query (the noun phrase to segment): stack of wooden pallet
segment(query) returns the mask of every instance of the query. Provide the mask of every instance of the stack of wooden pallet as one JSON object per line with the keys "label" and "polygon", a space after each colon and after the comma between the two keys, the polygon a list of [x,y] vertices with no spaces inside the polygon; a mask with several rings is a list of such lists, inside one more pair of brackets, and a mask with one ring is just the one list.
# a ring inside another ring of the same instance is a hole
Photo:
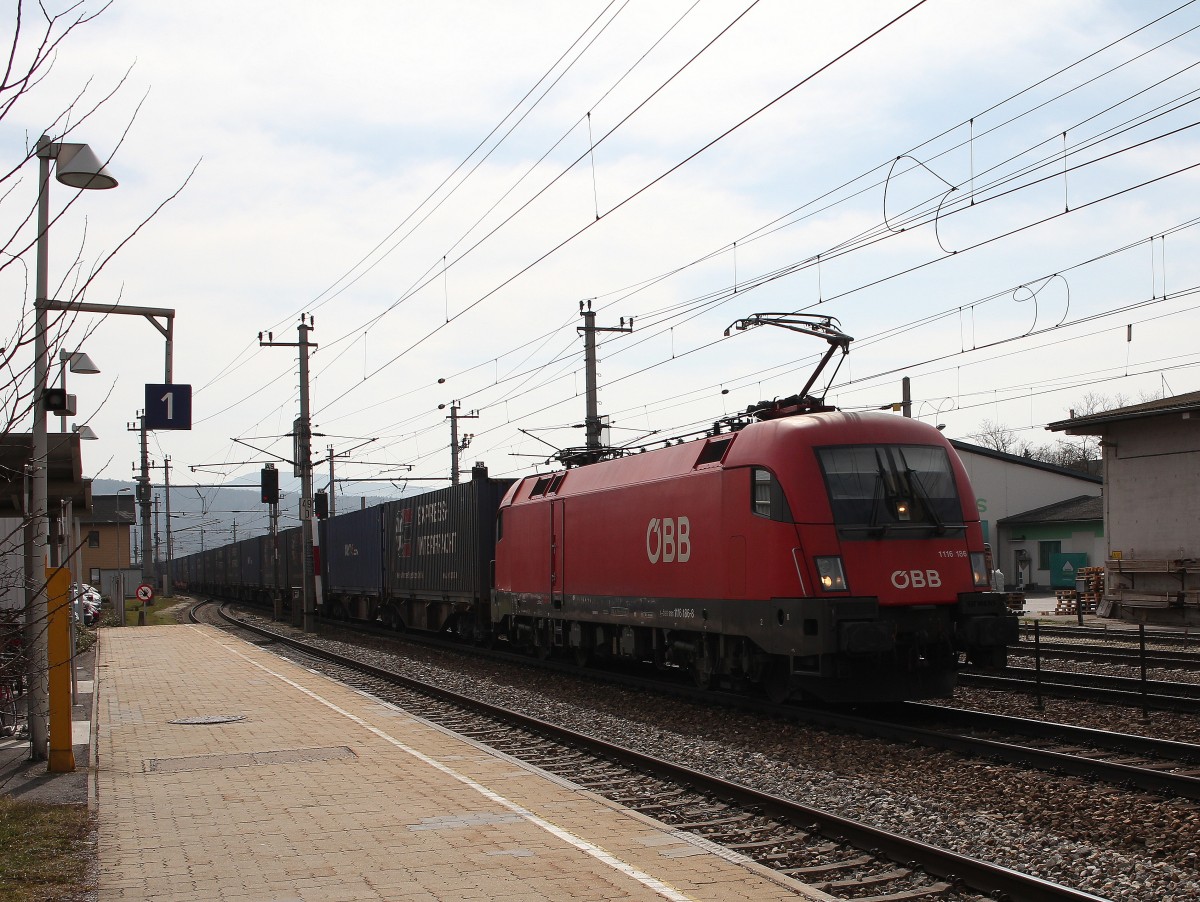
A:
{"label": "stack of wooden pallet", "polygon": [[1096,613],[1097,607],[1104,596],[1105,578],[1105,567],[1084,567],[1079,569],[1077,576],[1077,584],[1081,588],[1079,602],[1084,613]]}
{"label": "stack of wooden pallet", "polygon": [[1056,592],[1056,600],[1055,615],[1073,615],[1078,613],[1078,593],[1073,589],[1058,589]]}

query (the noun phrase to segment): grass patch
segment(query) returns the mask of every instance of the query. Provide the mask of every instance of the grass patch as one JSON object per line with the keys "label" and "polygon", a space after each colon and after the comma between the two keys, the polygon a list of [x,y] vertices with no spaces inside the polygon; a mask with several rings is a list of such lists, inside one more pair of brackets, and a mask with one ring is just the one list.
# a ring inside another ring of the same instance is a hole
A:
{"label": "grass patch", "polygon": [[94,857],[94,849],[90,841],[91,827],[86,805],[52,805],[16,801],[0,795],[0,902],[65,902],[82,899],[94,886],[89,885],[88,870]]}
{"label": "grass patch", "polygon": [[[177,598],[156,598],[154,604],[145,607],[145,625],[151,626],[162,625],[177,625],[179,621],[175,611],[166,612],[175,606]],[[126,603],[126,626],[137,626],[139,610],[143,607],[132,599]]]}
{"label": "grass patch", "polygon": [[[172,598],[158,598],[153,605],[145,607],[145,625],[177,625],[180,621],[177,610],[168,613],[168,609],[173,609],[182,598],[178,597]],[[125,625],[134,627],[138,626],[138,615],[142,607],[135,599],[128,599],[125,606]],[[115,612],[106,605],[101,615],[100,626],[109,627],[120,625]]]}

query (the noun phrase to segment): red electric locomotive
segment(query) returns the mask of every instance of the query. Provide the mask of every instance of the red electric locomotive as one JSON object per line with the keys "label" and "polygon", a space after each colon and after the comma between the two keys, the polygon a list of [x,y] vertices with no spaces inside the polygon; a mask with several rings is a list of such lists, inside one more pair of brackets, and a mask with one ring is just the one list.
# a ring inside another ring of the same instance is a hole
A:
{"label": "red electric locomotive", "polygon": [[1001,596],[991,591],[974,494],[957,454],[938,430],[909,418],[879,413],[826,411],[754,421],[737,431],[551,474],[525,478],[510,488],[499,509],[491,621],[511,641],[544,651],[569,648],[580,662],[594,656],[620,656],[688,668],[701,686],[721,681],[762,684],[775,699],[800,694],[830,701],[880,701],[950,695],[960,655],[983,664],[1001,665],[1017,627]]}

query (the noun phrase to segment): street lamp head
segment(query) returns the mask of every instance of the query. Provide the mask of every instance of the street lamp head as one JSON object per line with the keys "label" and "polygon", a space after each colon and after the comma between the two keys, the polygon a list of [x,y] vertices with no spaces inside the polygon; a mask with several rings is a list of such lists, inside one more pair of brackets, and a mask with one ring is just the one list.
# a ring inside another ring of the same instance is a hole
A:
{"label": "street lamp head", "polygon": [[78,436],[80,440],[98,440],[98,435],[87,424],[73,424],[72,429]]}
{"label": "street lamp head", "polygon": [[61,143],[57,156],[56,177],[62,184],[79,189],[109,189],[117,186],[117,180],[109,174],[87,144]]}
{"label": "street lamp head", "polygon": [[81,351],[70,352],[63,350],[60,353],[60,359],[69,361],[69,371],[76,374],[97,374],[101,372],[99,368],[85,352]]}

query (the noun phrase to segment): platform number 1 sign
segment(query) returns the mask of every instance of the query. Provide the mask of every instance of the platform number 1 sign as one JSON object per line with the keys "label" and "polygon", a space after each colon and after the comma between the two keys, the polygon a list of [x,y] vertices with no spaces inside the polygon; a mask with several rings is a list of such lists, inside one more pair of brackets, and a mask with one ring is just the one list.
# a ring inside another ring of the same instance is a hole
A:
{"label": "platform number 1 sign", "polygon": [[190,384],[145,384],[145,425],[148,430],[191,430],[191,398],[192,388]]}

